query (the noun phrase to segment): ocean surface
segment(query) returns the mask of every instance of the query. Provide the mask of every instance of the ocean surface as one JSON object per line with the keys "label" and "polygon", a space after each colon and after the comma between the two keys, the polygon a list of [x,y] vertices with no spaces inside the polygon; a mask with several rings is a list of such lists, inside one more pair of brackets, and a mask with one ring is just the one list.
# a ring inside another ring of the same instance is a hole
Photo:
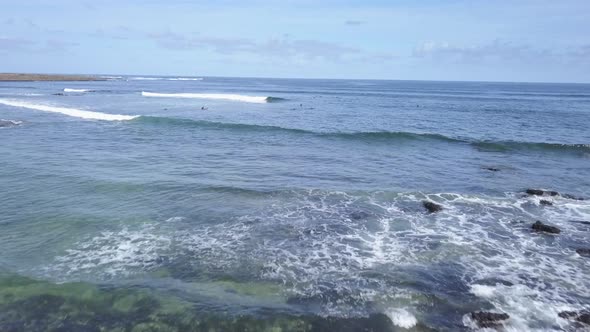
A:
{"label": "ocean surface", "polygon": [[[494,327],[506,331],[578,331],[585,325],[559,316],[560,312],[590,309],[590,259],[575,252],[590,245],[590,84],[553,84],[167,77],[111,77],[105,82],[0,82],[0,331],[26,331],[171,331],[175,330],[240,331],[355,331],[364,329],[375,331],[467,331],[481,328],[469,315],[475,311],[506,313],[511,317]],[[562,229],[558,236],[534,232],[530,226],[538,220]],[[524,193],[529,188],[558,191],[559,195],[534,196]],[[441,204],[443,211],[427,214],[424,200]]]}

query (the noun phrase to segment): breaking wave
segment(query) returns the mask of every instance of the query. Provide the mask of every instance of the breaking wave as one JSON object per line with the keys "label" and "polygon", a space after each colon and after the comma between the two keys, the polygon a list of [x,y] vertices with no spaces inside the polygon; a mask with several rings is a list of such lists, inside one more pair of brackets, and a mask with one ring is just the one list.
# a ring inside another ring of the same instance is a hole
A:
{"label": "breaking wave", "polygon": [[24,108],[53,113],[58,113],[78,118],[98,120],[115,121],[133,120],[139,116],[131,115],[109,114],[105,113],[83,110],[72,108],[60,107],[51,105],[32,103],[23,101],[15,100],[0,99],[0,104],[7,105],[7,106]]}
{"label": "breaking wave", "polygon": [[198,93],[158,93],[148,92],[142,91],[142,96],[147,97],[170,98],[179,98],[198,99],[221,100],[237,101],[241,102],[256,103],[264,103],[283,100],[280,98],[272,97],[240,95],[238,94],[220,94]]}
{"label": "breaking wave", "polygon": [[159,80],[174,81],[202,81],[203,79],[204,78],[194,77],[178,77],[174,78],[158,77],[131,77],[128,79],[133,80],[140,80],[155,81]]}

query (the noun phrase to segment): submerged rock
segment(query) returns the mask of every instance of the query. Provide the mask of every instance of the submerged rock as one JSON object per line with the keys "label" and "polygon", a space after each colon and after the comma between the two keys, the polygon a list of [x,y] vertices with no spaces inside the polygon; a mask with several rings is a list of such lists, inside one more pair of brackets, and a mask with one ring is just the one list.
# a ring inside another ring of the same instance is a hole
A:
{"label": "submerged rock", "polygon": [[429,213],[435,213],[443,210],[443,207],[440,205],[430,201],[423,201],[422,203],[424,207],[428,210]]}
{"label": "submerged rock", "polygon": [[554,226],[547,225],[539,221],[536,221],[532,226],[533,231],[542,232],[553,234],[558,234],[562,231],[560,229]]}
{"label": "submerged rock", "polygon": [[484,167],[484,169],[489,171],[496,172],[500,171],[500,169],[499,168],[491,167]]}
{"label": "submerged rock", "polygon": [[551,201],[547,200],[540,200],[540,204],[546,206],[551,206],[554,204]]}
{"label": "submerged rock", "polygon": [[558,316],[565,319],[575,320],[575,321],[590,325],[590,311],[583,310],[578,312],[574,311],[564,311],[559,313]]}
{"label": "submerged rock", "polygon": [[586,225],[590,225],[590,221],[578,220],[570,220],[570,222],[583,224]]}
{"label": "submerged rock", "polygon": [[575,196],[570,194],[563,194],[562,197],[569,199],[582,201],[585,200],[584,198]]}
{"label": "submerged rock", "polygon": [[476,322],[477,325],[481,328],[491,328],[496,327],[501,324],[506,320],[510,318],[509,314],[503,313],[485,312],[479,311],[481,312],[472,312],[470,315],[471,319]]}
{"label": "submerged rock", "polygon": [[585,257],[589,257],[590,259],[590,248],[578,248],[580,249],[576,249],[576,253],[581,256]]}
{"label": "submerged rock", "polygon": [[351,213],[350,214],[350,218],[354,220],[366,219],[367,218],[371,216],[372,215],[364,211],[355,211]]}
{"label": "submerged rock", "polygon": [[495,286],[500,285],[506,286],[510,287],[514,285],[512,282],[505,280],[497,278],[487,278],[485,279],[480,279],[475,281],[474,284],[479,285]]}

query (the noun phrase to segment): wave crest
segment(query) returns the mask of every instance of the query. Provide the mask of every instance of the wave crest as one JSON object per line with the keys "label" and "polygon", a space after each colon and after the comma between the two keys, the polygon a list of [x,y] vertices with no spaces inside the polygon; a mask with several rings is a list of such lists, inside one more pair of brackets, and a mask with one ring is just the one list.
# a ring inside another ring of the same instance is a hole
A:
{"label": "wave crest", "polygon": [[139,116],[129,115],[111,114],[82,110],[73,108],[59,107],[50,105],[25,102],[26,101],[0,99],[0,104],[6,105],[8,106],[24,108],[53,113],[58,113],[74,117],[97,120],[116,121],[132,120]]}
{"label": "wave crest", "polygon": [[264,103],[277,101],[282,99],[274,97],[256,96],[252,96],[235,94],[195,93],[160,93],[148,92],[142,91],[142,96],[147,97],[170,98],[202,99],[217,100],[224,100],[244,102],[253,103]]}

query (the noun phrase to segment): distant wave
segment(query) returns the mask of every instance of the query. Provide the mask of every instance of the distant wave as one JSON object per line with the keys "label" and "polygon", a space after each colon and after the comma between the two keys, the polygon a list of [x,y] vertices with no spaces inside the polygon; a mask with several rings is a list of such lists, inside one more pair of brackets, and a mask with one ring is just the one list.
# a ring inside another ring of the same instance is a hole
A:
{"label": "distant wave", "polygon": [[120,76],[101,76],[101,78],[109,80],[121,80],[125,78],[121,76]]}
{"label": "distant wave", "polygon": [[267,125],[218,122],[164,117],[142,116],[135,120],[146,124],[163,125],[172,125],[201,128],[222,129],[257,133],[272,132],[282,132],[297,135],[306,135],[326,138],[351,140],[367,142],[368,143],[396,141],[427,141],[451,143],[470,145],[480,150],[487,151],[491,151],[506,152],[514,150],[525,150],[554,151],[586,153],[590,153],[590,144],[565,144],[538,142],[496,141],[482,141],[450,137],[444,135],[433,133],[421,133],[394,131],[345,132],[319,132],[301,129]]}
{"label": "distant wave", "polygon": [[256,96],[252,96],[233,94],[219,94],[197,93],[158,93],[148,92],[142,91],[142,96],[147,97],[172,98],[204,99],[215,100],[225,100],[245,102],[252,103],[264,103],[278,101],[283,100],[280,98],[272,97]]}
{"label": "distant wave", "polygon": [[21,96],[42,96],[45,94],[37,93],[14,93],[2,92],[0,95],[4,95]]}
{"label": "distant wave", "polygon": [[504,151],[521,149],[547,151],[566,151],[590,153],[590,144],[567,144],[557,143],[535,142],[506,141],[495,142],[493,141],[481,141],[479,142],[472,142],[473,145],[481,150],[488,151],[496,151],[500,152]]}
{"label": "distant wave", "polygon": [[77,93],[81,93],[90,92],[93,90],[83,89],[78,89],[68,88],[64,88],[63,90],[64,92]]}
{"label": "distant wave", "polygon": [[10,120],[0,119],[0,128],[5,127],[17,126],[22,124],[22,121],[12,120]]}
{"label": "distant wave", "polygon": [[133,80],[143,80],[154,81],[158,80],[177,81],[201,81],[204,79],[202,78],[180,77],[172,78],[162,77],[131,77],[128,79]]}
{"label": "distant wave", "polygon": [[181,77],[177,78],[170,78],[166,80],[175,81],[200,81],[204,79],[202,78],[188,78]]}
{"label": "distant wave", "polygon": [[86,119],[90,119],[112,121],[117,121],[132,120],[138,116],[128,115],[111,114],[82,110],[73,108],[59,107],[50,105],[33,103],[23,101],[0,99],[0,104],[14,107],[18,107],[54,113],[58,113],[74,117]]}

